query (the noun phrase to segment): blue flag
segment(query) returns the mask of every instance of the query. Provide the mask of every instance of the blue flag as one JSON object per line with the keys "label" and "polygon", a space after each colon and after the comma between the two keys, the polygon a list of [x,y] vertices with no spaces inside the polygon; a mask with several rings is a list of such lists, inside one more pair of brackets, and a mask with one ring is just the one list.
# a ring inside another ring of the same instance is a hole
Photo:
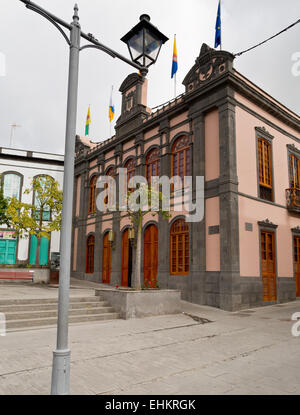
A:
{"label": "blue flag", "polygon": [[176,38],[176,34],[174,37],[173,58],[172,59],[172,64],[171,79],[175,75],[178,69],[177,49]]}
{"label": "blue flag", "polygon": [[219,1],[218,11],[217,15],[216,24],[215,44],[215,48],[217,48],[220,44],[221,46],[221,1]]}

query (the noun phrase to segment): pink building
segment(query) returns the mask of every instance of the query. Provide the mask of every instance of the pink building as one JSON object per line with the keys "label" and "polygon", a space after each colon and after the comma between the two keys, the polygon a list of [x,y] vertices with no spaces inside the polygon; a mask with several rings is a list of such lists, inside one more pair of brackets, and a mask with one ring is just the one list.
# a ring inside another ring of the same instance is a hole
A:
{"label": "pink building", "polygon": [[119,88],[122,95],[122,113],[117,122],[115,136],[97,145],[77,136],[75,179],[74,222],[72,272],[74,277],[114,285],[130,286],[136,248],[129,238],[131,224],[126,212],[98,212],[95,201],[97,196],[96,181],[99,174],[118,177],[118,167],[127,167],[129,175],[137,174],[147,176],[156,175],[203,176],[205,180],[205,218],[199,222],[187,222],[184,212],[172,212],[172,218],[166,220],[148,215],[143,224],[142,279],[162,288],[176,288],[182,290],[182,298],[188,301],[232,310],[293,300],[300,294],[300,117],[281,104],[247,79],[233,68],[234,57],[229,52],[213,50],[204,44],[194,65],[184,79],[186,93],[153,112],[147,106],[147,81],[137,74],[130,74]]}

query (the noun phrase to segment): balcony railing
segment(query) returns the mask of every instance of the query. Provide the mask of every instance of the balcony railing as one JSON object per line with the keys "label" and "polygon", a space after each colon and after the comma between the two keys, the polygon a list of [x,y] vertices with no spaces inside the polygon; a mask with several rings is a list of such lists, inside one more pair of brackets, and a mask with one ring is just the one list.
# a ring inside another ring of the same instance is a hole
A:
{"label": "balcony railing", "polygon": [[300,212],[300,189],[294,188],[289,188],[291,189],[286,189],[286,195],[287,207],[291,210],[295,211]]}

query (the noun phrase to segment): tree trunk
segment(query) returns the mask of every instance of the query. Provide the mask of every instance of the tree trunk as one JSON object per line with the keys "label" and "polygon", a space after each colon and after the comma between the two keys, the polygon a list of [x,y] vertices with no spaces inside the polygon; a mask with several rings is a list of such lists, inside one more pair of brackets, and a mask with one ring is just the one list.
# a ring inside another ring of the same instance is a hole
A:
{"label": "tree trunk", "polygon": [[142,214],[140,211],[138,214],[138,224],[137,237],[136,254],[135,269],[133,283],[133,288],[137,290],[141,290],[141,250],[142,230]]}
{"label": "tree trunk", "polygon": [[[35,265],[39,266],[40,258],[40,257],[41,238],[37,237],[37,247],[36,258]],[[38,234],[42,231],[43,221],[43,205],[40,206],[39,219],[39,225]]]}
{"label": "tree trunk", "polygon": [[39,266],[37,265],[39,265],[40,255],[40,254],[41,238],[37,238],[37,245],[36,256],[35,265]]}

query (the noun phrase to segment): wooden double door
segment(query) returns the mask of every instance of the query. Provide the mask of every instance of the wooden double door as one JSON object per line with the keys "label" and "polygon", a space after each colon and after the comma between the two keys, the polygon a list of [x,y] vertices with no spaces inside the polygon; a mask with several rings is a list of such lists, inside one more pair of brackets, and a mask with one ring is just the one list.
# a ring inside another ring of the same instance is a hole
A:
{"label": "wooden double door", "polygon": [[129,238],[129,230],[127,229],[123,232],[122,239],[122,244],[121,275],[121,286],[126,287],[131,287],[132,277],[133,266],[132,255],[132,247]]}
{"label": "wooden double door", "polygon": [[299,297],[300,297],[300,237],[298,236],[296,237],[295,235],[294,240],[294,267],[296,286],[296,296]]}
{"label": "wooden double door", "polygon": [[109,241],[109,233],[107,232],[104,236],[103,242],[103,246],[102,271],[102,283],[110,284],[111,266],[112,250],[111,245]]}
{"label": "wooden double door", "polygon": [[[158,230],[155,225],[151,225],[146,228],[144,235],[144,286],[151,288],[155,288],[157,283],[158,261]],[[129,233],[128,229],[123,232],[122,239],[122,254],[121,277],[121,285],[125,287],[130,287],[132,279],[133,268],[132,247],[128,237]]]}
{"label": "wooden double door", "polygon": [[263,293],[263,301],[274,301],[277,299],[276,278],[276,269],[275,246],[275,237],[274,232],[261,231],[261,251],[262,271]]}
{"label": "wooden double door", "polygon": [[144,235],[144,283],[145,287],[152,288],[156,288],[157,281],[158,265],[158,231],[157,226],[153,225],[149,225],[146,229]]}

